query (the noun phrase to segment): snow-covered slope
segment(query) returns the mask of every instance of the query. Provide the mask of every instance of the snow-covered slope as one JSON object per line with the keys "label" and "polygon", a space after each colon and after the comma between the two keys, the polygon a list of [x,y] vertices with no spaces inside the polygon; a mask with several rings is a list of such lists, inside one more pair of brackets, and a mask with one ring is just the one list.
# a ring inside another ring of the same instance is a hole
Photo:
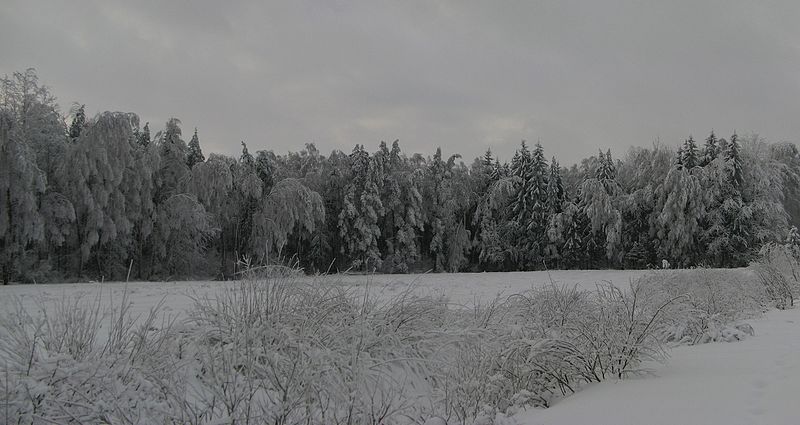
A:
{"label": "snow-covered slope", "polygon": [[583,424],[606,425],[657,425],[696,424],[749,425],[758,424],[781,425],[800,425],[800,308],[786,311],[771,311],[763,318],[751,321],[757,336],[736,343],[718,343],[681,347],[672,350],[669,361],[662,365],[654,365],[655,376],[596,384],[558,402],[546,410],[535,409],[521,414],[516,419],[523,425],[570,425]]}

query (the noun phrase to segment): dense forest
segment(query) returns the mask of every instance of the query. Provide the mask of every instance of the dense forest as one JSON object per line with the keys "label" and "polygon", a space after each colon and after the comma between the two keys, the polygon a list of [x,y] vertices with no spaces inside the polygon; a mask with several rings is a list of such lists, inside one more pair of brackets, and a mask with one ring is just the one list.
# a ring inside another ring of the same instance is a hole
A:
{"label": "dense forest", "polygon": [[47,87],[40,84],[34,69],[2,78],[0,94],[0,258],[3,282],[200,278],[233,279],[241,263],[298,265],[308,272],[508,271],[565,268],[640,268],[660,266],[665,259],[673,266],[742,266],[756,256],[762,243],[799,236],[792,226],[800,220],[800,152],[792,143],[767,143],[755,135],[719,137],[712,131],[704,140],[687,139],[674,148],[657,142],[648,147],[633,147],[621,157],[603,150],[568,168],[546,156],[542,145],[522,142],[510,162],[501,164],[490,152],[470,162],[437,149],[433,157],[402,153],[399,142],[381,142],[373,153],[357,143],[350,154],[336,150],[324,157],[313,144],[284,155],[268,150],[250,151],[243,141],[239,158],[203,153],[197,129],[187,138],[178,119],[168,119],[163,129],[154,132],[133,113],[105,112],[90,119],[77,103],[64,115]]}

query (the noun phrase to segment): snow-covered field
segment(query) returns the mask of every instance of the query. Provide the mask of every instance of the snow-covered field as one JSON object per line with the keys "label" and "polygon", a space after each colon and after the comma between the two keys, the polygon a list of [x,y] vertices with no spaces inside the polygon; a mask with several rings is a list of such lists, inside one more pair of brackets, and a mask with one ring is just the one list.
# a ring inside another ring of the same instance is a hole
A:
{"label": "snow-covered field", "polygon": [[[392,297],[411,287],[417,294],[432,295],[444,294],[453,303],[467,305],[501,296],[517,293],[554,282],[560,285],[576,285],[582,289],[594,289],[596,284],[609,282],[619,286],[627,286],[630,279],[635,279],[646,273],[663,273],[659,271],[627,270],[579,270],[575,271],[418,274],[396,275],[339,275],[322,278],[306,277],[301,279],[321,284],[349,286],[355,289],[368,289],[373,296]],[[133,312],[144,314],[164,298],[164,312],[184,312],[193,305],[193,298],[208,296],[213,298],[217,290],[234,286],[235,282],[201,281],[178,281],[174,282],[129,282],[127,287]],[[118,300],[126,286],[125,282],[103,283],[52,284],[0,286],[0,308],[7,309],[9,303],[17,297],[27,306],[34,307],[36,300],[51,301],[72,296],[94,297],[101,288],[104,302]]]}
{"label": "snow-covered field", "polygon": [[[796,402],[800,389],[800,309],[771,311],[761,318],[750,320],[756,336],[734,343],[714,343],[673,348],[668,362],[648,364],[654,375],[609,381],[586,386],[575,394],[557,401],[548,409],[530,409],[513,417],[517,423],[528,425],[597,424],[793,424],[800,423],[800,409]],[[387,299],[404,291],[410,286],[419,294],[443,294],[455,305],[469,305],[520,292],[553,282],[592,290],[598,283],[611,282],[621,287],[646,273],[665,273],[660,271],[554,271],[505,273],[348,276],[328,277],[314,282],[321,285],[342,285]],[[194,298],[213,298],[220,288],[230,287],[233,283],[204,282],[135,282],[127,285],[133,315],[146,315],[150,308],[164,300],[162,311],[179,317],[194,305]],[[104,303],[118,302],[125,288],[123,283],[35,285],[0,287],[0,312],[12,308],[12,300],[20,299],[25,307],[33,310],[38,300],[50,301],[82,295],[93,299],[100,289]]]}

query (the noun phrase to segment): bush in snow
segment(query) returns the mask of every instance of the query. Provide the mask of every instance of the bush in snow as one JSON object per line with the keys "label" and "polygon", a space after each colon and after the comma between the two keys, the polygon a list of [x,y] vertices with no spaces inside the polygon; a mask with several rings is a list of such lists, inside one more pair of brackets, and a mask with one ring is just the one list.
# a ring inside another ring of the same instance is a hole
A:
{"label": "bush in snow", "polygon": [[768,305],[763,288],[749,271],[726,270],[693,269],[667,272],[656,272],[642,277],[639,283],[649,287],[650,291],[672,297],[680,297],[668,310],[668,322],[661,330],[660,338],[665,342],[687,344],[707,343],[713,341],[733,341],[742,339],[753,332],[751,328],[741,322],[763,312]]}
{"label": "bush in snow", "polygon": [[794,304],[794,300],[800,293],[800,247],[791,239],[787,244],[767,243],[761,248],[759,261],[752,264],[751,268],[755,271],[765,290],[767,295],[777,309],[791,308]]}
{"label": "bush in snow", "polygon": [[158,306],[144,317],[134,317],[126,294],[103,311],[100,299],[65,299],[30,314],[21,307],[0,317],[0,407],[6,406],[5,422],[32,423],[137,423],[421,424],[432,418],[465,425],[506,423],[508,416],[529,406],[548,406],[553,399],[577,391],[583,384],[645,372],[642,362],[665,359],[663,341],[721,339],[746,309],[759,309],[764,289],[757,283],[733,282],[725,275],[701,270],[680,274],[661,272],[631,283],[626,290],[604,283],[591,292],[553,284],[473,306],[453,305],[441,296],[416,295],[412,286],[394,297],[380,296],[370,287],[347,287],[326,276],[311,282],[288,273],[255,274],[232,286],[219,289],[213,298],[197,298],[185,321],[159,321]]}
{"label": "bush in snow", "polygon": [[79,297],[58,300],[51,307],[39,302],[37,315],[30,315],[18,301],[15,310],[0,316],[0,355],[3,359],[3,413],[6,423],[115,423],[123,424],[146,423],[155,418],[163,417],[161,412],[168,407],[157,377],[171,375],[173,369],[171,322],[157,322],[158,305],[148,316],[136,319],[130,313],[126,295],[109,310],[100,310],[101,298],[99,293],[93,301],[87,302]]}
{"label": "bush in snow", "polygon": [[739,272],[717,270],[695,269],[674,272],[657,277],[652,276],[644,278],[659,291],[673,295],[683,295],[681,302],[675,305],[671,315],[671,323],[663,329],[662,339],[666,342],[684,344],[695,344],[716,341],[731,341],[745,338],[746,334],[738,329],[741,321],[750,318],[763,311],[765,303],[762,288],[752,279],[742,279]]}

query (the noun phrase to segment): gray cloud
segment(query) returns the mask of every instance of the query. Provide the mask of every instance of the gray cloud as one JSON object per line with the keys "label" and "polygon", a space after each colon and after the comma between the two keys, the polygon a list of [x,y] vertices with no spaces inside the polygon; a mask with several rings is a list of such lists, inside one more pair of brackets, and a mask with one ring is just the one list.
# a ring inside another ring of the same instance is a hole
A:
{"label": "gray cloud", "polygon": [[547,154],[569,164],[606,147],[621,155],[631,145],[648,145],[656,138],[674,145],[690,134],[703,139],[712,127],[719,133],[755,131],[772,140],[797,140],[800,103],[800,30],[794,21],[800,14],[798,2],[485,2],[443,1],[375,2],[307,1],[257,3],[201,1],[139,2],[86,1],[50,2],[5,0],[0,20],[0,73],[7,74],[33,65],[58,96],[65,111],[73,101],[85,103],[92,112],[110,109],[137,112],[157,130],[169,116],[179,116],[188,130],[197,125],[205,150],[235,154],[242,139],[253,149],[296,150],[312,140],[324,152],[334,149],[349,151],[356,142],[375,148],[380,140],[400,139],[404,150],[431,154],[437,145],[471,159],[489,147],[508,160],[521,139],[542,141]]}

